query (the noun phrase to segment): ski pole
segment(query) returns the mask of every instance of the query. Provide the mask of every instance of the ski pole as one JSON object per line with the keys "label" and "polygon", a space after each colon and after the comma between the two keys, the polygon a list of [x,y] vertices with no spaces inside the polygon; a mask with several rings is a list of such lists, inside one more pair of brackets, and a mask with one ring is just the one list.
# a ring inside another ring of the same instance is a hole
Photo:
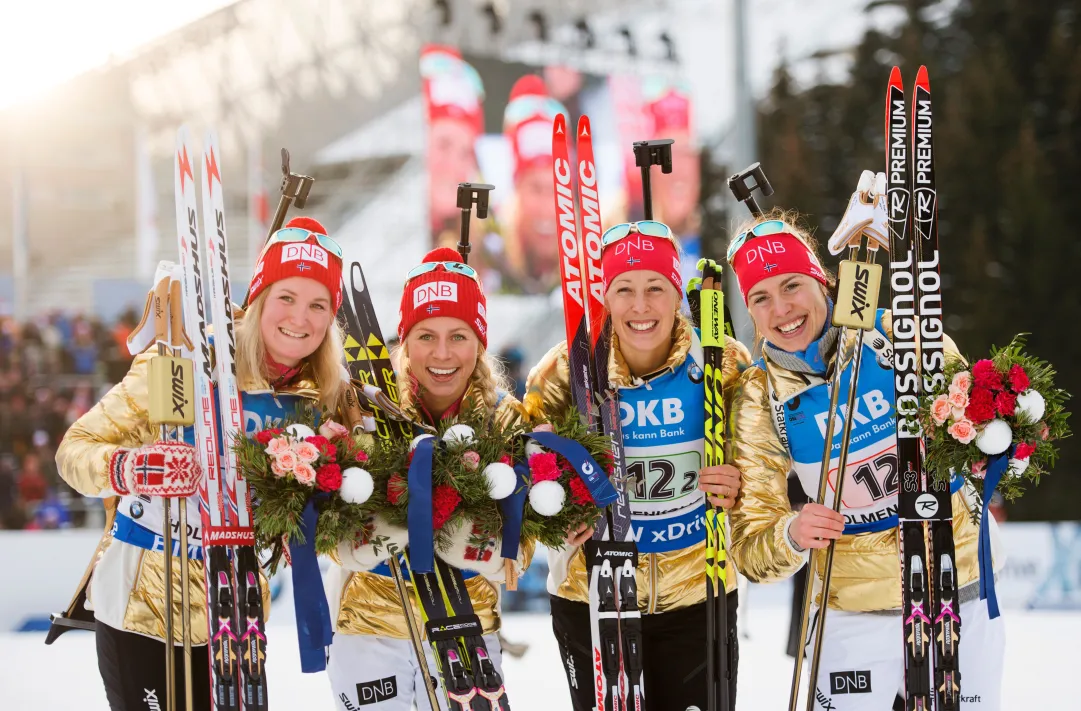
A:
{"label": "ski pole", "polygon": [[654,139],[656,140],[638,141],[633,143],[633,150],[635,157],[635,165],[640,168],[642,179],[644,214],[645,219],[652,221],[653,217],[650,169],[653,165],[660,165],[662,173],[667,174],[672,173],[672,160],[671,147],[674,143],[674,139]]}
{"label": "ski pole", "polygon": [[456,246],[463,263],[467,263],[471,247],[469,240],[470,223],[472,207],[476,203],[477,217],[481,219],[488,218],[489,194],[495,186],[487,184],[462,182],[457,187],[457,207],[462,211],[460,241]]}
{"label": "ski pole", "polygon": [[[774,191],[763,171],[759,162],[755,162],[744,170],[731,176],[728,180],[729,188],[737,200],[745,203],[754,217],[762,216],[762,211],[753,195],[754,190],[760,189],[764,197],[772,196]],[[747,179],[753,179],[755,183],[748,185]]]}
{"label": "ski pole", "polygon": [[[847,401],[841,433],[836,482],[832,505],[834,512],[840,512],[856,402],[865,331],[874,326],[882,266],[875,263],[876,248],[872,248],[861,232],[857,241],[849,246],[849,259],[841,262],[838,279],[838,295],[832,321],[840,329],[830,394],[830,406],[821,465],[817,503],[825,505],[831,462],[831,456],[837,416],[837,402],[843,373],[848,362],[852,363]],[[830,540],[822,580],[821,598],[808,684],[807,711],[813,711],[816,683],[821,657],[836,541]],[[789,711],[796,711],[805,644],[819,549],[812,549],[808,563],[809,572],[804,595],[799,638],[790,694]],[[847,330],[851,328],[856,330],[852,353],[845,357],[844,351]],[[864,260],[856,260],[862,246],[865,254]]]}
{"label": "ski pole", "polygon": [[[283,147],[281,151],[283,176],[280,188],[281,195],[267,234],[264,244],[283,226],[287,214],[290,207],[304,208],[314,181],[314,177],[292,173],[290,169],[290,155],[288,150]],[[247,309],[248,304],[248,297],[246,294],[241,308]]]}

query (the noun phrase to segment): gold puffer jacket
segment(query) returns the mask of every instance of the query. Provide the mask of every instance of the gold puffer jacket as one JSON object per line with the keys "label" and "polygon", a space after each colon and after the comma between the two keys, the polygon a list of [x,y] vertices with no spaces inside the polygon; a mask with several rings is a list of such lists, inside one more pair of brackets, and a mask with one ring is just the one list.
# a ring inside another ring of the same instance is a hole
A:
{"label": "gold puffer jacket", "polygon": [[[636,573],[640,610],[647,614],[661,613],[703,603],[706,596],[705,561],[705,541],[684,549],[663,553],[640,554]],[[571,404],[567,348],[565,340],[551,349],[531,371],[528,377],[525,410],[530,419],[538,420],[562,414]],[[569,548],[549,551],[549,592],[565,599],[580,602],[588,602],[588,578],[582,549]],[[731,384],[737,379],[740,369],[750,364],[750,354],[742,344],[727,338],[722,358],[722,381],[727,401]],[[684,362],[692,346],[693,328],[682,317],[676,323],[672,347],[667,360],[657,374],[675,370]],[[633,377],[619,348],[618,338],[613,335],[613,346],[610,352],[608,374],[610,381],[620,387],[635,387],[644,381]],[[739,574],[734,567],[727,578],[726,591],[736,590]]]}
{"label": "gold puffer jacket", "polygon": [[[104,498],[116,498],[110,487],[108,466],[111,455],[119,448],[135,448],[158,440],[158,430],[149,423],[148,363],[154,353],[148,351],[137,356],[123,380],[112,388],[94,407],[76,421],[65,435],[56,452],[57,468],[65,481],[83,495]],[[164,557],[162,553],[147,550],[113,539],[107,530],[99,547],[100,554],[87,596],[97,619],[112,627],[164,640]],[[188,563],[192,644],[207,644],[205,575],[203,562],[193,560]],[[181,581],[179,558],[174,558],[173,578],[174,640],[180,643]],[[318,399],[316,384],[303,373],[293,386],[278,392]],[[242,392],[270,392],[270,385],[259,378],[239,383]],[[189,525],[199,525],[197,495],[189,503]],[[261,574],[265,618],[269,616],[270,606],[269,584]]]}
{"label": "gold puffer jacket", "polygon": [[[806,561],[807,553],[797,553],[786,540],[787,523],[797,515],[790,507],[787,490],[792,461],[774,426],[769,398],[767,378],[772,380],[777,399],[783,403],[808,386],[804,378],[772,362],[766,357],[764,370],[756,365],[745,370],[734,385],[727,424],[731,463],[742,471],[742,494],[732,513],[732,556],[738,569],[754,582],[776,582],[794,574]],[[885,531],[843,536],[835,545],[829,608],[855,612],[892,610],[901,608],[898,532],[896,528]],[[978,529],[970,519],[968,495],[964,488],[952,495],[953,525],[959,588],[978,579],[977,547]],[[886,336],[892,340],[892,318],[886,310],[881,321]],[[955,344],[946,336],[945,343],[947,358],[961,358]],[[818,556],[818,577],[822,577],[825,566],[825,556]],[[999,539],[991,521],[993,542]],[[849,331],[848,339],[856,339],[856,333]]]}
{"label": "gold puffer jacket", "polygon": [[[353,635],[373,635],[408,640],[408,630],[397,589],[392,577],[369,571],[387,559],[386,546],[377,551],[370,545],[355,546],[343,543],[332,557],[334,562],[328,575],[327,590],[337,633]],[[493,562],[499,566],[498,571],[486,571],[465,581],[470,600],[486,634],[497,631],[501,624],[499,608],[500,594],[498,583],[503,581],[501,559],[493,558]],[[506,427],[521,419],[521,405],[512,395],[506,394],[493,412],[494,419]],[[409,538],[403,529],[388,527],[377,518],[374,536],[383,535],[403,547]],[[524,572],[530,562],[535,542],[523,539],[515,566],[518,574]],[[410,581],[406,585],[410,593],[408,597],[414,619],[420,621],[422,617]],[[462,531],[464,541],[471,532]],[[468,389],[465,398],[471,397]]]}

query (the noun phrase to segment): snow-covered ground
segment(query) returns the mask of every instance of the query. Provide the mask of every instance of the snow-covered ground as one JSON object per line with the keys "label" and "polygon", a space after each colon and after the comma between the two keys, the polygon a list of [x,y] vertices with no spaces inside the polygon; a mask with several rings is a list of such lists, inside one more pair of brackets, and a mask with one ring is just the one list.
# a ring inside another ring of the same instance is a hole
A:
{"label": "snow-covered ground", "polygon": [[[77,708],[81,711],[108,711],[96,665],[93,637],[88,633],[70,632],[47,648],[42,633],[0,633],[0,708],[4,711],[36,711]],[[1081,696],[1076,692],[1081,663],[1081,613],[1007,610],[1005,614],[1007,646],[1003,710],[1036,709],[1043,711],[1081,711]],[[738,711],[778,710],[786,707],[792,661],[783,652],[788,628],[788,610],[777,595],[764,600],[752,593],[739,610],[746,618],[745,637],[741,640]],[[506,617],[505,634],[511,641],[529,641],[530,647],[523,659],[505,659],[506,683],[515,711],[570,709],[570,703],[548,616],[539,614],[513,614]],[[289,624],[270,622],[268,663],[272,709],[336,710],[325,674],[301,675],[294,631]]]}

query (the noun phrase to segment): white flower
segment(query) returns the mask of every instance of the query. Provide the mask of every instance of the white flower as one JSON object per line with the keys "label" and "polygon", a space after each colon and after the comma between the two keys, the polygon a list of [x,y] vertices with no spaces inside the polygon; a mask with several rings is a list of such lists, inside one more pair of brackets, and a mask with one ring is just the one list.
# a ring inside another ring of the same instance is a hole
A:
{"label": "white flower", "polygon": [[544,516],[554,516],[562,510],[566,494],[562,486],[556,481],[549,480],[535,484],[529,491],[529,500],[532,507],[536,512]]}
{"label": "white flower", "polygon": [[512,467],[502,462],[495,462],[486,466],[482,473],[487,482],[490,496],[495,500],[501,500],[512,494],[516,487],[518,480],[517,475]]}
{"label": "white flower", "polygon": [[348,467],[342,473],[342,483],[339,494],[344,501],[355,504],[363,504],[369,499],[374,489],[374,480],[368,471],[359,467]]}
{"label": "white flower", "polygon": [[1029,423],[1033,423],[1037,422],[1044,416],[1046,408],[1046,402],[1042,395],[1037,391],[1031,388],[1018,395],[1016,402],[1016,413],[1025,415]]}
{"label": "white flower", "polygon": [[980,451],[989,455],[995,455],[1006,451],[1012,442],[1012,431],[1009,425],[1003,420],[996,418],[987,423],[975,439],[976,444]]}

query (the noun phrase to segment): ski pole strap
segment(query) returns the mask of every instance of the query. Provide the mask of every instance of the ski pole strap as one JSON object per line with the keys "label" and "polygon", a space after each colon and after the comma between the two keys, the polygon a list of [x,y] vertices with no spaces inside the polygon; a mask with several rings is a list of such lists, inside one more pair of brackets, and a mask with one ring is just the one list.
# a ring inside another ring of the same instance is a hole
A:
{"label": "ski pole strap", "polygon": [[303,542],[292,536],[289,543],[292,559],[292,580],[294,591],[294,602],[302,673],[314,673],[324,671],[326,667],[326,647],[331,646],[333,634],[329,610],[315,549],[317,519],[316,501],[328,497],[324,492],[309,498],[302,514],[301,531]]}
{"label": "ski pole strap", "polygon": [[620,496],[609,479],[605,470],[599,466],[584,447],[576,441],[547,432],[533,432],[522,435],[534,440],[544,447],[563,457],[573,466],[579,477],[588,488],[593,499],[597,506],[603,508],[617,501]]}
{"label": "ski pole strap", "polygon": [[407,513],[407,523],[410,552],[410,568],[417,573],[429,573],[433,571],[434,555],[434,541],[432,495],[432,478],[434,447],[436,441],[434,437],[426,437],[419,442],[414,450],[408,473],[408,485],[409,495]]}
{"label": "ski pole strap", "polygon": [[524,506],[528,491],[529,474],[528,465],[520,461],[513,466],[517,479],[516,488],[512,494],[500,500],[499,504],[504,516],[502,534],[501,557],[506,559],[517,560],[519,550],[522,524],[524,512]]}
{"label": "ski pole strap", "polygon": [[1000,612],[996,594],[988,517],[990,516],[989,505],[998,484],[1008,468],[1010,458],[1015,448],[1011,446],[1007,451],[990,457],[985,473],[982,508],[979,532],[978,547],[979,598],[987,601],[989,619],[994,619],[1000,616]]}

